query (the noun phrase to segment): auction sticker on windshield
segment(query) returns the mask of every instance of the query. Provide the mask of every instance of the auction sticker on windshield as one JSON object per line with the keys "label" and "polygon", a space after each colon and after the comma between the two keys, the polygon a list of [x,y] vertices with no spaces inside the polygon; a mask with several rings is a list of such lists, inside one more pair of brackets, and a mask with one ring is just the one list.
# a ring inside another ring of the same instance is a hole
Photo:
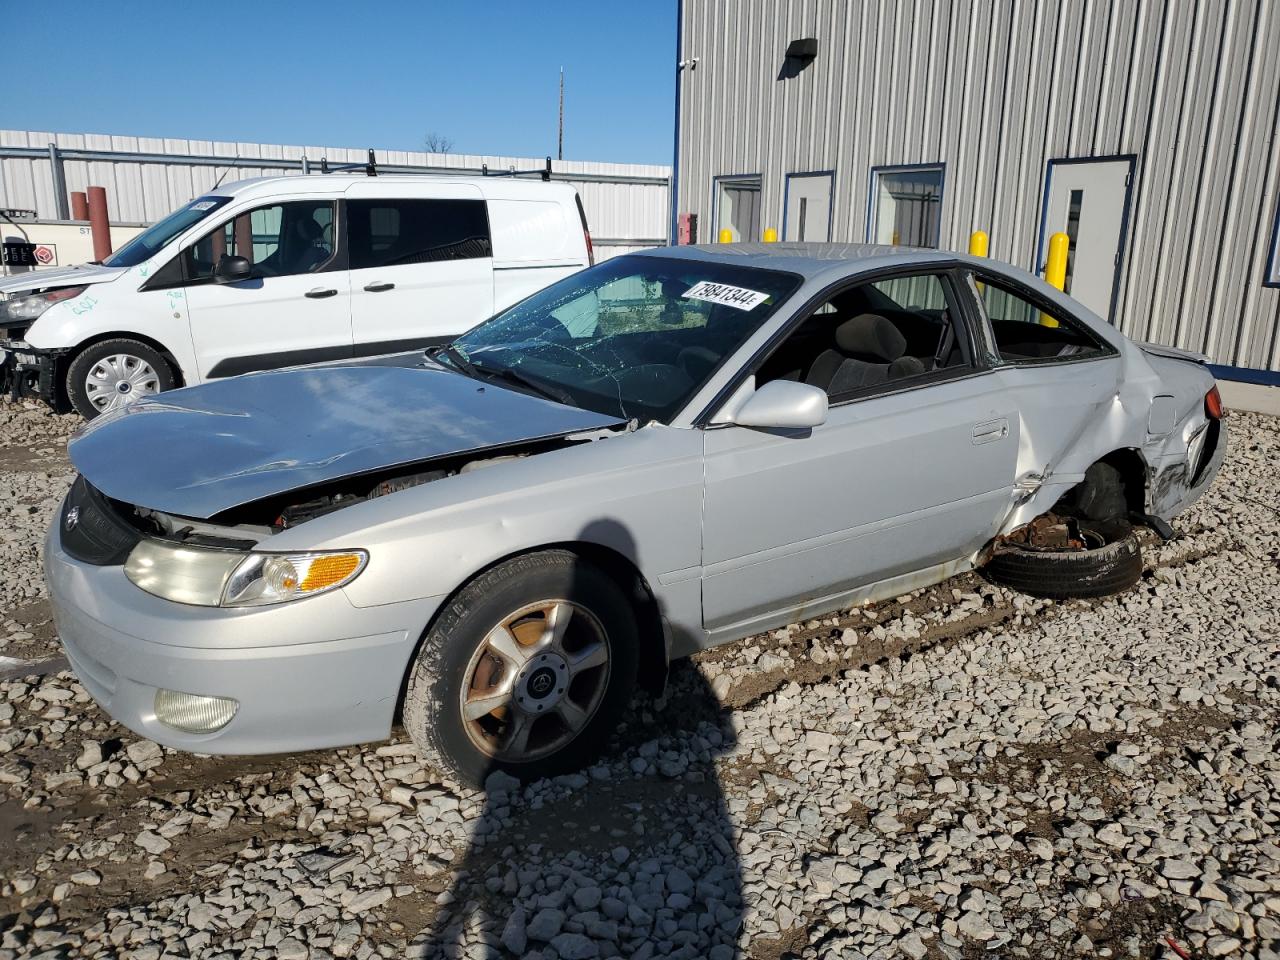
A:
{"label": "auction sticker on windshield", "polygon": [[769,298],[769,294],[726,284],[707,281],[701,281],[681,295],[685,298],[700,300],[729,306],[746,311],[751,310]]}

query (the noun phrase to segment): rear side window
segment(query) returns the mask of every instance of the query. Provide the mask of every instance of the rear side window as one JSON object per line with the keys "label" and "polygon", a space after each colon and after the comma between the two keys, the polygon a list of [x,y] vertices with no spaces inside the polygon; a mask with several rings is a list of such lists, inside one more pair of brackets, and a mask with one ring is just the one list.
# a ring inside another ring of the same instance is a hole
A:
{"label": "rear side window", "polygon": [[351,270],[491,257],[492,251],[487,213],[484,200],[456,199],[376,199],[347,201],[347,214],[350,264]]}
{"label": "rear side window", "polygon": [[1023,295],[985,277],[975,278],[988,317],[995,346],[1001,361],[1008,363],[1086,359],[1111,354],[1112,350],[1081,324],[1059,311],[1045,308],[1049,305],[1034,303]]}

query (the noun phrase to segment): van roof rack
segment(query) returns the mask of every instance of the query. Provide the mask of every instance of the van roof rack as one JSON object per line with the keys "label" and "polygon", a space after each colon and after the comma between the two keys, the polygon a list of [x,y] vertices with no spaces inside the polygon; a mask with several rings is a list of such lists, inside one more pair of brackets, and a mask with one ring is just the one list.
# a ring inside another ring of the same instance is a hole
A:
{"label": "van roof rack", "polygon": [[[516,177],[539,176],[542,181],[549,182],[552,177],[552,160],[548,154],[543,167],[526,170],[517,170],[513,165],[505,170],[491,170],[488,164],[482,164],[481,171],[483,176],[505,176]],[[326,156],[320,159],[320,172],[324,174],[362,170],[370,177],[378,176],[374,150],[371,147],[368,151],[368,160],[364,163],[355,163],[332,165],[328,161]],[[304,157],[304,172],[306,172],[306,161]]]}
{"label": "van roof rack", "polygon": [[545,166],[541,168],[519,171],[513,166],[503,171],[491,171],[488,164],[482,164],[482,176],[507,176],[516,177],[538,175],[542,181],[547,182],[551,181],[552,163],[549,154],[545,159]]}
{"label": "van roof rack", "polygon": [[322,157],[320,161],[321,174],[352,171],[363,169],[367,176],[376,177],[377,173],[374,149],[369,148],[367,161],[363,164],[358,163],[335,165],[330,165],[326,157]]}

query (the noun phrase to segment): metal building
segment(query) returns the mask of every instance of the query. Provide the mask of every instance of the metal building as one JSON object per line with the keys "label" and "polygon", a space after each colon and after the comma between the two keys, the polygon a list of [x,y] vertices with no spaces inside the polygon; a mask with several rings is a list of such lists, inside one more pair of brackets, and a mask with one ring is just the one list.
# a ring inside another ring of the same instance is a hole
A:
{"label": "metal building", "polygon": [[1273,0],[681,0],[673,236],[682,214],[695,214],[698,240],[759,238],[772,228],[784,239],[869,240],[964,250],[976,229],[990,235],[990,255],[1030,269],[1042,269],[1048,236],[1062,231],[1072,238],[1068,292],[1133,337],[1201,351],[1242,378],[1280,383],[1280,237],[1276,218],[1280,169],[1280,5]]}

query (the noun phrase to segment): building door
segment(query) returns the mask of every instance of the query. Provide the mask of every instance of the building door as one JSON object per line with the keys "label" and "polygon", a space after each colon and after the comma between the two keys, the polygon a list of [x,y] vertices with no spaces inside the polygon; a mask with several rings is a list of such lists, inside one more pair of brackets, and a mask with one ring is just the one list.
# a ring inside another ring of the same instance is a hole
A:
{"label": "building door", "polygon": [[788,174],[784,213],[784,241],[826,242],[830,240],[833,174],[827,173]]}
{"label": "building door", "polygon": [[720,240],[728,230],[728,242],[758,242],[762,238],[760,225],[761,213],[762,178],[758,174],[716,178],[715,204],[716,240]]}
{"label": "building door", "polygon": [[1060,231],[1070,239],[1065,291],[1098,315],[1112,321],[1123,252],[1124,230],[1127,221],[1134,157],[1055,160],[1049,162],[1037,266],[1043,266],[1050,236]]}

